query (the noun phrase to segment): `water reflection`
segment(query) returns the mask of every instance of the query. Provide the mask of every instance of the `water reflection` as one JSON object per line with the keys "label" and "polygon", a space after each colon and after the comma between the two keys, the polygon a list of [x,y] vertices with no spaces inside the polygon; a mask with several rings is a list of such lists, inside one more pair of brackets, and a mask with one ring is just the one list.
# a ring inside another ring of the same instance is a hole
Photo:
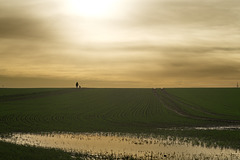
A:
{"label": "water reflection", "polygon": [[194,129],[201,130],[239,130],[240,128],[240,126],[239,125],[235,126],[236,125],[232,126],[222,126],[208,127],[197,127]]}
{"label": "water reflection", "polygon": [[93,159],[102,159],[107,157],[116,158],[123,158],[129,157],[137,159],[207,159],[240,159],[240,154],[239,150],[226,149],[222,149],[217,147],[209,148],[205,147],[204,144],[200,146],[193,146],[193,143],[185,140],[181,140],[174,138],[170,137],[166,138],[160,137],[156,137],[144,135],[138,136],[130,134],[122,134],[114,133],[116,134],[108,133],[51,133],[31,134],[15,133],[10,135],[1,137],[0,140],[6,142],[13,143],[21,145],[27,145],[48,148],[54,148],[61,149],[68,152],[77,153],[81,153],[87,155]]}

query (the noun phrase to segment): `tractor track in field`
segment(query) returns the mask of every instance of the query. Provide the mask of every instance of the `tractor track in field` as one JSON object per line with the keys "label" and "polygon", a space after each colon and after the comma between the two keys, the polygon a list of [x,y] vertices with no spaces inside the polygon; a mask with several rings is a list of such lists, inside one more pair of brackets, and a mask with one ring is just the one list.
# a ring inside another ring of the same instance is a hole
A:
{"label": "tractor track in field", "polygon": [[195,105],[189,104],[180,99],[180,98],[173,95],[169,93],[164,89],[161,90],[161,91],[164,95],[178,103],[189,108],[190,108],[195,111],[201,112],[208,115],[213,116],[227,116],[223,114],[214,113],[209,111],[208,111],[205,109],[199,106]]}
{"label": "tractor track in field", "polygon": [[[208,117],[211,116],[223,116],[222,114],[218,114],[210,112],[208,112],[205,110],[201,109],[185,103],[175,98],[168,93],[165,89],[161,89],[159,93],[158,91],[160,90],[154,89],[153,88],[153,93],[159,100],[163,105],[165,107],[169,110],[173,111],[174,112],[180,116],[193,119],[200,120],[210,121],[217,122],[232,123],[230,124],[236,123],[234,124],[238,123],[239,125],[240,121],[238,120],[233,120],[216,118]],[[179,104],[187,108],[190,108],[196,111],[201,112],[207,115],[209,116],[200,116],[194,115],[190,113],[185,111],[181,108]]]}
{"label": "tractor track in field", "polygon": [[0,96],[0,102],[6,102],[22,100],[32,99],[48,97],[51,96],[60,95],[73,92],[80,91],[77,89],[60,89],[62,90],[51,91],[39,92],[27,94],[20,94],[12,95]]}

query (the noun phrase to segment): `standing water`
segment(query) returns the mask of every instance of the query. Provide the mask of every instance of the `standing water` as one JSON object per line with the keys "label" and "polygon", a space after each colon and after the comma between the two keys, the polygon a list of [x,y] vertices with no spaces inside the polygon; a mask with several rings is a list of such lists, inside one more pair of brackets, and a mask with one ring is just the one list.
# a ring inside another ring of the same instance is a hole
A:
{"label": "standing water", "polygon": [[12,143],[20,145],[27,145],[39,147],[60,149],[68,152],[85,154],[93,158],[98,158],[102,156],[115,158],[119,158],[130,157],[136,159],[240,159],[240,151],[231,149],[222,149],[218,147],[207,148],[205,145],[198,146],[194,146],[192,142],[182,140],[174,139],[170,137],[166,138],[159,137],[145,136],[147,135],[138,136],[131,134],[125,134],[125,135],[114,133],[116,134],[108,133],[53,133],[31,134],[15,133],[10,135],[1,137],[0,140],[1,141]]}

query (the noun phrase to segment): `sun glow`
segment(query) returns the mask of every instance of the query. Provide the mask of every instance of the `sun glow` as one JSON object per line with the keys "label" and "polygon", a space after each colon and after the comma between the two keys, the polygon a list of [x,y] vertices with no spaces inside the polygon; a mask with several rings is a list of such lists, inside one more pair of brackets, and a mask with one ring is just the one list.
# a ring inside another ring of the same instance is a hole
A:
{"label": "sun glow", "polygon": [[118,13],[116,13],[119,7],[119,4],[121,0],[69,0],[67,1],[68,5],[68,9],[71,14],[74,14],[85,17],[100,18],[104,18],[111,17],[117,14]]}

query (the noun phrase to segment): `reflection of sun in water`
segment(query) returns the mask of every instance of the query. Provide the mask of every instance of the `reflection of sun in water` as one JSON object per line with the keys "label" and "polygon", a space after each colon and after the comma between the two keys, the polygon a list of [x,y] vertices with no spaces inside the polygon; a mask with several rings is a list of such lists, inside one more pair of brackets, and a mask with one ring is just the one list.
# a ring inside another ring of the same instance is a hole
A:
{"label": "reflection of sun in water", "polygon": [[102,18],[113,17],[116,13],[116,9],[119,8],[119,2],[122,0],[69,0],[67,1],[68,5],[68,9],[71,14],[74,14],[85,17],[98,18]]}

